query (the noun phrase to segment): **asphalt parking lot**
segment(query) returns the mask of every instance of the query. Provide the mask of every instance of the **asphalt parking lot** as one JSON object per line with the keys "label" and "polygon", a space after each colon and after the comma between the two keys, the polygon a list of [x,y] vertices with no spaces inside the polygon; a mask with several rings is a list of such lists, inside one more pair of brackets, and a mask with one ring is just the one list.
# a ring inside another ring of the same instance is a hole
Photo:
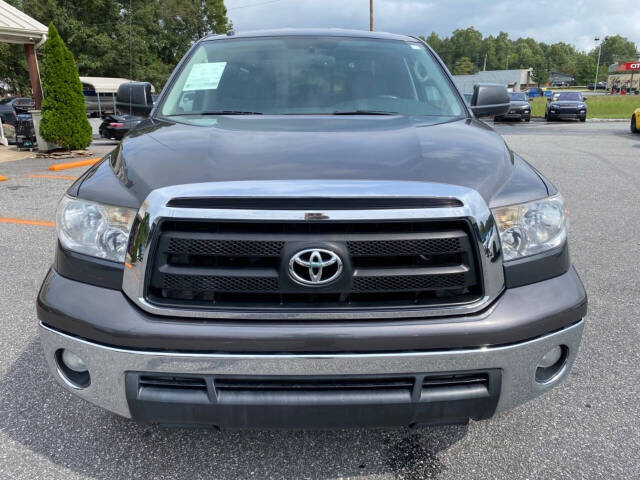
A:
{"label": "asphalt parking lot", "polygon": [[[496,126],[508,144],[552,180],[567,199],[571,213],[571,255],[589,293],[589,316],[579,357],[567,382],[549,394],[492,419],[463,426],[387,430],[227,432],[155,428],[118,418],[63,391],[51,378],[40,351],[34,303],[37,291],[53,257],[56,230],[49,226],[0,223],[0,302],[4,311],[0,319],[0,479],[246,479],[416,479],[433,478],[531,479],[640,478],[640,330],[637,323],[640,316],[640,136],[630,134],[627,122],[552,123],[503,123]],[[0,164],[0,173],[9,179],[0,183],[0,217],[53,222],[56,202],[73,179],[32,176],[48,174],[49,160],[39,159]],[[81,168],[59,174],[69,177],[81,174]],[[102,142],[92,150],[106,151],[110,146]]]}

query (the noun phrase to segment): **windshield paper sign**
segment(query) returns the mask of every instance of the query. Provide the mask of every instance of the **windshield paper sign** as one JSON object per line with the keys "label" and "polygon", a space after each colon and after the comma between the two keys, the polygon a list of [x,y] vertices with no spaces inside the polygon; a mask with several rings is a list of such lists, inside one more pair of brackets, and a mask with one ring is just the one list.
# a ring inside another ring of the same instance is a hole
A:
{"label": "windshield paper sign", "polygon": [[202,63],[193,65],[188,78],[184,86],[183,91],[205,90],[217,89],[219,83],[227,64],[226,62],[213,62],[211,63]]}

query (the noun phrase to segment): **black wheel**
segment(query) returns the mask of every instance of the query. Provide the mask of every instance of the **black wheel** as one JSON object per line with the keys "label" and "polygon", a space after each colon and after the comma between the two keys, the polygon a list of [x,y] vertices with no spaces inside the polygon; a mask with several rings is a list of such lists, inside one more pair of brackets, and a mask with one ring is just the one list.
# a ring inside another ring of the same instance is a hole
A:
{"label": "black wheel", "polygon": [[586,122],[586,115],[584,116],[582,116],[579,118],[580,122]]}
{"label": "black wheel", "polygon": [[546,114],[545,117],[547,121],[547,122],[551,122],[553,119],[551,115],[550,114]]}
{"label": "black wheel", "polygon": [[525,122],[530,122],[531,118],[532,117],[528,116],[524,118]]}
{"label": "black wheel", "polygon": [[639,133],[639,130],[637,129],[636,118],[634,113],[631,118],[630,129],[631,133]]}

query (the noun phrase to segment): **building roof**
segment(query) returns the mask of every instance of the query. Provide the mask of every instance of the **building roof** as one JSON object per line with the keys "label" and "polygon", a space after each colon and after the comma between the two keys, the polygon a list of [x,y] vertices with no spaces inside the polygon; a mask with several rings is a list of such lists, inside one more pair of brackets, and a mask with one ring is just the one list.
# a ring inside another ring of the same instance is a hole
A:
{"label": "building roof", "polygon": [[[124,78],[100,77],[88,77],[80,76],[80,81],[84,84],[91,85],[96,93],[117,93],[118,87],[123,83],[127,83],[132,81]],[[156,92],[153,86],[151,87],[152,92]]]}
{"label": "building roof", "polygon": [[48,31],[47,27],[4,1],[0,0],[0,42],[10,43],[29,44],[38,43],[45,39]]}

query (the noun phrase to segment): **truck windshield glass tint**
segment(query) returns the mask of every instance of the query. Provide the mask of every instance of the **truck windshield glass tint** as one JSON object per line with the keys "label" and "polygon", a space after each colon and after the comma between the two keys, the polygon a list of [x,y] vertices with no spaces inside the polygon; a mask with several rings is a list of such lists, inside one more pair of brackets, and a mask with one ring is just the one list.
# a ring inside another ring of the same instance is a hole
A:
{"label": "truck windshield glass tint", "polygon": [[395,113],[407,115],[459,117],[465,113],[460,100],[432,55],[419,43],[343,37],[270,37],[261,39],[246,38],[203,42],[192,54],[173,83],[160,112],[166,116],[228,114],[306,114],[367,113]]}

